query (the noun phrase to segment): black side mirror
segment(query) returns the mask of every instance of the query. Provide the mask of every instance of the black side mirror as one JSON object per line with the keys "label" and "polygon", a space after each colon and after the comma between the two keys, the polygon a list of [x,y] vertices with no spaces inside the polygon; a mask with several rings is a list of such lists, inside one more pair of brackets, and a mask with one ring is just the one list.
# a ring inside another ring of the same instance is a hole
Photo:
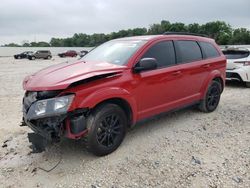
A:
{"label": "black side mirror", "polygon": [[135,70],[133,71],[137,73],[139,72],[149,70],[153,70],[157,68],[157,60],[154,58],[144,58],[140,60],[135,66],[133,70]]}

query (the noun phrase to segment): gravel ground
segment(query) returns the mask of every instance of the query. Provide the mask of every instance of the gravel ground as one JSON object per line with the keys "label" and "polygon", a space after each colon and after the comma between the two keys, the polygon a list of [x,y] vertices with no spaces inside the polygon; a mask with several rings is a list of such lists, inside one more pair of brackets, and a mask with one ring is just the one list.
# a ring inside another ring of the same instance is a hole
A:
{"label": "gravel ground", "polygon": [[[11,58],[0,58],[0,79],[1,83],[0,96],[0,144],[0,187],[90,187],[94,188],[99,187],[198,187],[250,187],[250,90],[237,83],[228,83],[223,93],[219,107],[215,112],[207,114],[200,112],[193,108],[184,109],[140,124],[128,132],[124,141],[117,151],[107,156],[99,158],[92,155],[85,150],[82,141],[63,140],[60,144],[51,147],[45,152],[38,154],[32,154],[26,135],[30,130],[26,127],[19,127],[22,115],[21,109],[22,95],[23,97],[22,82],[24,76],[52,64],[68,60],[73,62],[73,58],[66,59],[38,60],[33,61],[25,60],[15,60]],[[45,172],[59,162],[58,166],[50,172]]]}

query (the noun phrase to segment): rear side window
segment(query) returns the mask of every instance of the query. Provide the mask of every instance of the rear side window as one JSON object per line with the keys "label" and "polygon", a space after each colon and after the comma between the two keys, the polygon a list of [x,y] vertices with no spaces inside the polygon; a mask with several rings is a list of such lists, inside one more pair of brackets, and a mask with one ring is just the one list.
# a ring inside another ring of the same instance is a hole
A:
{"label": "rear side window", "polygon": [[250,54],[250,52],[247,50],[224,50],[223,53],[226,57],[228,59],[239,59],[248,57]]}
{"label": "rear side window", "polygon": [[220,56],[220,55],[216,48],[211,44],[207,42],[199,42],[200,45],[203,53],[206,59],[207,58],[212,58]]}
{"label": "rear side window", "polygon": [[196,41],[175,41],[177,53],[177,62],[180,63],[186,63],[195,61],[202,60],[202,55],[201,50],[199,46]]}
{"label": "rear side window", "polygon": [[175,53],[174,46],[172,41],[162,41],[164,42],[160,42],[151,47],[143,56],[142,58],[154,58],[156,59],[158,64],[158,68],[165,67],[173,65],[175,65],[176,60],[175,59]]}

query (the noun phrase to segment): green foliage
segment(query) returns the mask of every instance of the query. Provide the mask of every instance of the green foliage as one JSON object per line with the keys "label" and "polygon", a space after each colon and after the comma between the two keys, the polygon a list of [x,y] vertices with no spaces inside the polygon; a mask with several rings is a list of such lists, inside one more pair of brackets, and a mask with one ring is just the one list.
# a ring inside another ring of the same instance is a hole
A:
{"label": "green foliage", "polygon": [[233,31],[233,35],[230,41],[230,43],[235,44],[250,44],[250,31],[245,28],[238,28],[240,29],[236,29]]}
{"label": "green foliage", "polygon": [[13,43],[8,43],[10,44],[5,44],[4,47],[20,47],[20,45]]}
{"label": "green foliage", "polygon": [[[24,43],[23,46],[26,47],[50,47],[48,46],[57,47],[91,47],[99,45],[109,40],[124,37],[145,35],[149,35],[162,34],[167,31],[174,32],[187,32],[199,34],[205,34],[212,38],[214,38],[217,43],[221,45],[236,44],[250,44],[250,32],[248,29],[244,28],[233,29],[230,25],[222,21],[215,21],[206,23],[201,25],[197,23],[188,24],[188,25],[179,22],[173,23],[168,22],[170,21],[162,20],[161,23],[158,23],[150,25],[149,29],[145,28],[137,28],[125,30],[121,30],[117,32],[113,32],[109,34],[97,33],[90,35],[79,33],[74,34],[73,37],[67,38],[52,38],[49,43],[43,42],[38,42]],[[19,45],[12,43],[4,46],[13,46],[15,47]]]}

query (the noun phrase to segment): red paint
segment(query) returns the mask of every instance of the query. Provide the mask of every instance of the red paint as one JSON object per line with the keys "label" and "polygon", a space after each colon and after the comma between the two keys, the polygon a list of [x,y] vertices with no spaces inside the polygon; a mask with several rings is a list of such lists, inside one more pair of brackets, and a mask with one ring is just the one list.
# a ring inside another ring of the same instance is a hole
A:
{"label": "red paint", "polygon": [[[75,93],[75,97],[69,111],[81,108],[93,108],[101,102],[108,99],[117,98],[123,99],[129,104],[132,111],[132,117],[133,123],[145,118],[201,100],[205,95],[207,89],[210,83],[214,78],[218,78],[222,79],[224,85],[225,79],[226,59],[217,45],[214,40],[202,37],[190,36],[164,35],[158,36],[150,36],[147,43],[143,46],[131,57],[126,66],[120,66],[102,62],[98,63],[90,62],[85,63],[80,61],[75,63],[65,63],[53,66],[43,70],[35,74],[31,78],[27,77],[24,82],[24,89],[35,91],[64,89],[64,93]],[[220,54],[220,57],[188,63],[144,72],[137,74],[133,73],[132,68],[138,62],[142,56],[151,46],[160,41],[166,40],[190,40],[210,42],[214,45]],[[67,88],[71,83],[105,73],[118,73],[115,77],[101,79],[71,88]],[[83,134],[75,135],[68,133],[68,137],[73,138],[85,135],[85,131]],[[69,131],[69,124],[67,124],[67,131]],[[138,36],[138,40],[144,38]],[[147,38],[148,36],[143,37]]]}

